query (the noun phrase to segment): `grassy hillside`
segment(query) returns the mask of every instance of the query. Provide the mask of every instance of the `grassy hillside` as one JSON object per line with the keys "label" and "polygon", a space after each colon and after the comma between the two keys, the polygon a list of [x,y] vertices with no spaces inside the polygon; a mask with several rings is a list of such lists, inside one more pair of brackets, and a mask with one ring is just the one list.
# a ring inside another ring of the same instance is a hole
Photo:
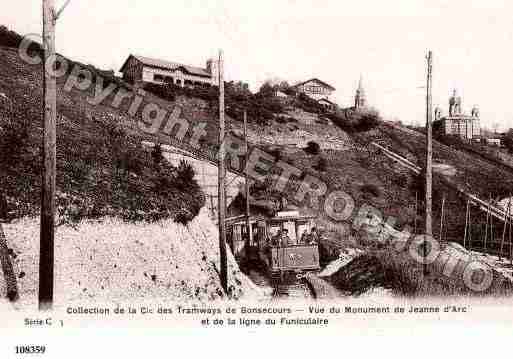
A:
{"label": "grassy hillside", "polygon": [[[356,209],[367,203],[380,210],[384,215],[396,218],[396,227],[416,226],[419,232],[424,226],[424,179],[390,160],[369,143],[376,142],[405,157],[423,168],[425,160],[425,139],[422,134],[402,127],[379,121],[369,128],[350,125],[354,118],[348,118],[349,124],[340,125],[323,114],[309,113],[297,109],[288,113],[291,119],[284,121],[275,121],[264,128],[249,126],[249,139],[264,148],[276,157],[289,163],[309,174],[323,180],[330,190],[343,190],[355,200]],[[447,173],[435,171],[433,199],[433,225],[435,237],[439,236],[442,197],[446,198],[443,240],[462,242],[464,233],[466,201],[453,188],[460,188],[475,194],[485,200],[503,198],[513,191],[513,173],[503,166],[486,160],[479,156],[452,148],[435,141],[433,148],[434,164],[450,169]],[[301,208],[306,212],[314,212],[320,214],[319,225],[342,234],[340,238],[352,240],[361,236],[352,229],[351,222],[355,215],[348,221],[334,224],[321,209],[302,204]],[[252,194],[259,204],[266,198],[275,203],[281,194],[271,192],[272,185],[268,182],[267,186],[259,184],[254,185]],[[470,231],[472,239],[479,239],[484,233],[485,216],[476,209],[471,207],[472,227]],[[302,178],[298,178],[290,185],[288,198],[292,199]],[[319,144],[319,151],[308,151],[308,141]],[[496,239],[502,232],[502,226],[495,222]],[[418,209],[415,217],[416,196]]]}
{"label": "grassy hillside", "polygon": [[[117,109],[104,105],[93,106],[86,102],[87,93],[76,90],[63,91],[64,79],[58,81],[57,156],[57,189],[58,223],[78,223],[81,219],[114,216],[129,221],[154,221],[164,218],[171,218],[184,224],[195,217],[204,203],[204,197],[195,180],[193,170],[185,163],[175,169],[164,161],[160,161],[141,145],[142,135],[123,107]],[[16,34],[0,29],[0,140],[0,216],[2,220],[10,220],[28,215],[36,215],[39,210],[41,179],[42,118],[42,66],[28,65],[20,59],[13,45],[17,43]],[[156,98],[147,98],[146,101],[162,101]],[[111,77],[110,81],[119,81]]]}

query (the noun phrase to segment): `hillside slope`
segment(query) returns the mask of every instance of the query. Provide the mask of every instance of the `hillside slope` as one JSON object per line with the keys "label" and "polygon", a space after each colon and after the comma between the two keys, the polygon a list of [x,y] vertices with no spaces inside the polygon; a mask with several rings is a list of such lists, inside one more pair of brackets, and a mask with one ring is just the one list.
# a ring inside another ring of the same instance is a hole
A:
{"label": "hillside slope", "polygon": [[[164,304],[174,300],[181,303],[202,302],[225,298],[219,278],[219,252],[217,227],[209,219],[207,210],[203,209],[198,216],[186,226],[168,220],[150,224],[130,224],[115,218],[103,218],[101,222],[93,221],[82,221],[75,230],[68,226],[59,227],[56,232],[55,267],[55,304],[68,306],[74,303],[132,303],[147,300]],[[14,305],[27,309],[37,307],[39,240],[39,220],[24,218],[4,226],[8,244],[11,249],[15,272],[18,278],[20,300]],[[250,300],[261,298],[262,294],[240,270],[228,249],[228,265],[230,296],[234,299],[242,298]],[[5,298],[5,283],[3,278],[0,282],[0,297]]]}
{"label": "hillside slope", "polygon": [[[353,198],[357,209],[349,220],[341,223],[335,223],[327,217],[322,208],[314,208],[303,203],[299,205],[302,211],[319,213],[319,226],[338,232],[345,239],[357,238],[361,235],[354,231],[351,224],[361,206],[367,204],[379,209],[384,217],[393,216],[396,220],[396,228],[402,228],[406,225],[419,230],[424,227],[424,179],[389,159],[370,143],[376,142],[405,157],[420,167],[425,167],[425,136],[415,131],[385,122],[379,122],[373,129],[361,131],[346,131],[326,119],[323,114],[307,113],[297,109],[288,113],[292,118],[285,122],[277,121],[263,129],[250,125],[248,137],[279,159],[287,162],[309,174],[323,180],[330,190],[343,190]],[[513,173],[503,166],[485,160],[479,156],[463,152],[434,141],[433,158],[435,167],[433,201],[433,228],[439,229],[442,198],[446,197],[443,240],[462,242],[464,233],[466,201],[452,187],[461,188],[486,200],[490,197],[495,201],[506,196],[513,191]],[[483,235],[486,216],[471,207],[472,228],[470,236],[477,240]],[[279,194],[272,195],[271,186],[254,185],[253,195],[260,200],[266,198],[276,200]],[[319,153],[309,153],[304,149],[309,140],[318,143],[320,148]],[[291,186],[288,198],[293,204],[294,190],[298,187]],[[495,223],[495,232],[497,236],[502,232],[502,226]],[[439,234],[437,229],[434,233],[438,239]]]}
{"label": "hillside slope", "polygon": [[[141,140],[148,137],[137,128],[136,120],[127,115],[127,105],[118,108],[104,104],[93,106],[87,100],[94,90],[94,85],[89,91],[63,90],[65,77],[58,81],[57,98],[58,115],[57,122],[57,187],[58,223],[76,223],[82,219],[114,216],[129,221],[153,221],[170,217],[185,223],[193,218],[204,204],[204,197],[198,185],[193,179],[194,175],[188,166],[172,167],[163,160],[156,163],[151,153],[142,147]],[[0,167],[0,217],[4,220],[10,220],[28,215],[37,215],[40,199],[42,135],[42,66],[29,65],[20,59],[16,50],[12,48],[0,47]],[[153,101],[168,106],[166,102],[148,95],[147,101]]]}

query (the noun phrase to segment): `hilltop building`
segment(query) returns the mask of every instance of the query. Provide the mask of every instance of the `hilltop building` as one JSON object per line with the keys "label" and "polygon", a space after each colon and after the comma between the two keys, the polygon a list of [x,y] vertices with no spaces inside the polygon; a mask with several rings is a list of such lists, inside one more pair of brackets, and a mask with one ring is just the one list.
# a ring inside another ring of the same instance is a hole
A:
{"label": "hilltop building", "polygon": [[316,78],[311,79],[297,84],[292,87],[299,93],[303,93],[313,99],[318,101],[322,99],[328,99],[331,95],[336,89],[332,86]]}
{"label": "hilltop building", "polygon": [[449,99],[449,112],[447,116],[442,116],[441,108],[437,107],[435,110],[435,119],[433,123],[433,131],[438,134],[459,136],[464,139],[471,140],[479,140],[481,136],[481,131],[479,110],[477,106],[473,107],[470,115],[466,114],[462,112],[462,101],[456,90],[454,90],[453,94]]}
{"label": "hilltop building", "polygon": [[163,60],[134,55],[130,55],[119,71],[123,74],[123,79],[128,82],[135,84],[151,83],[158,84],[173,84],[184,87],[185,86],[193,87],[198,86],[218,86],[218,69],[217,62],[212,59],[207,60],[205,68],[192,66]]}

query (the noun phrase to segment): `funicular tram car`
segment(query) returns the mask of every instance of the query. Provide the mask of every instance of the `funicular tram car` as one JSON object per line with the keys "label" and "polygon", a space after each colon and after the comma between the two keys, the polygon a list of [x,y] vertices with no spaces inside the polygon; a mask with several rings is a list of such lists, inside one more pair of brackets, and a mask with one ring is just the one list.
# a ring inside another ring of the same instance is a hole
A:
{"label": "funicular tram car", "polygon": [[251,218],[252,238],[250,242],[246,221],[239,217],[239,220],[227,224],[228,241],[236,258],[240,259],[246,255],[263,262],[271,276],[288,272],[302,272],[320,269],[318,240],[314,228],[314,216],[302,216],[296,211],[284,211],[271,218]]}

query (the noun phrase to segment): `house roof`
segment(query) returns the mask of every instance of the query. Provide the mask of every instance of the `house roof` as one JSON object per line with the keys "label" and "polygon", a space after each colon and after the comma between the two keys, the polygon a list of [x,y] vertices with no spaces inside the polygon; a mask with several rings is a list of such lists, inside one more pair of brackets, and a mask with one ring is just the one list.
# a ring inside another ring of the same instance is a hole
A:
{"label": "house roof", "polygon": [[318,102],[325,102],[329,103],[333,105],[335,105],[337,104],[333,102],[326,98],[322,98],[317,101]]}
{"label": "house roof", "polygon": [[292,87],[298,87],[302,85],[312,81],[316,81],[333,91],[336,90],[333,86],[330,85],[325,82],[322,81],[317,78],[312,78],[308,80],[297,84]]}
{"label": "house roof", "polygon": [[120,69],[122,73],[126,65],[130,58],[134,58],[142,63],[147,66],[163,69],[170,70],[174,70],[181,69],[185,72],[195,75],[199,76],[210,77],[211,75],[206,69],[198,67],[186,65],[178,63],[152,58],[136,55],[131,54]]}

